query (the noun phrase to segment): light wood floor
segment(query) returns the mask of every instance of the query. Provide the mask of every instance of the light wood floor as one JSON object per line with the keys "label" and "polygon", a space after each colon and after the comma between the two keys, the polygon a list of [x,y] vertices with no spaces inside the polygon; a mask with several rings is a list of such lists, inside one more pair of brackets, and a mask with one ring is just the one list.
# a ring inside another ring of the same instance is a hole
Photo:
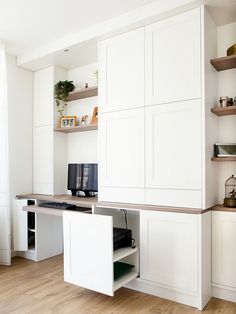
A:
{"label": "light wood floor", "polygon": [[[15,314],[93,314],[128,314],[132,313],[147,314],[159,314],[163,313],[170,314],[181,314],[202,313],[195,309],[166,300],[123,288],[116,292],[115,297],[110,297],[68,284],[64,283],[63,278],[63,269],[62,256],[58,256],[39,263],[35,263],[21,258],[14,258],[13,263],[11,267],[0,266],[0,314],[4,314],[8,313]],[[226,314],[231,314],[236,313],[236,304],[216,299],[212,299],[203,312],[209,314],[215,313]]]}

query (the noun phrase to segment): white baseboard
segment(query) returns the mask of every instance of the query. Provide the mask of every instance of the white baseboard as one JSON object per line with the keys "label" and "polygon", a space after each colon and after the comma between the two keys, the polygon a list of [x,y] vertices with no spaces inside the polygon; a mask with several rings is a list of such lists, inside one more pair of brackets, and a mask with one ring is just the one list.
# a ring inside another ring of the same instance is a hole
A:
{"label": "white baseboard", "polygon": [[162,286],[139,278],[137,278],[127,285],[125,286],[128,288],[135,290],[152,295],[173,301],[187,305],[197,308],[202,311],[203,307],[200,296],[189,293],[184,292]]}
{"label": "white baseboard", "polygon": [[212,284],[212,289],[213,297],[215,297],[221,299],[228,300],[226,301],[236,302],[236,289],[229,287],[219,285],[215,284]]}
{"label": "white baseboard", "polygon": [[11,265],[11,251],[9,250],[0,250],[0,265]]}
{"label": "white baseboard", "polygon": [[16,251],[16,256],[18,256],[31,260],[36,261],[36,252],[32,250],[27,251],[17,252]]}

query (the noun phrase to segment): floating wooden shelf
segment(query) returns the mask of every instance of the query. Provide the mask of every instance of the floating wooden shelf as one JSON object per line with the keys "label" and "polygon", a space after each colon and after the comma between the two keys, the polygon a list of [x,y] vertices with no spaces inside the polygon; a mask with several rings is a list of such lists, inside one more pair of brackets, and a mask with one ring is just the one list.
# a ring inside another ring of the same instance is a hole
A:
{"label": "floating wooden shelf", "polygon": [[236,157],[212,157],[211,160],[214,161],[219,162],[236,161]]}
{"label": "floating wooden shelf", "polygon": [[220,204],[213,206],[212,209],[214,211],[219,211],[232,212],[236,212],[236,207],[225,207],[224,205]]}
{"label": "floating wooden shelf", "polygon": [[85,126],[83,125],[79,126],[71,127],[57,128],[53,130],[56,132],[69,133],[78,132],[82,132],[96,130],[98,129],[98,125],[96,124],[90,124],[92,125],[87,125]]}
{"label": "floating wooden shelf", "polygon": [[217,71],[221,71],[229,69],[236,68],[236,55],[233,55],[229,56],[213,59],[210,61],[211,63]]}
{"label": "floating wooden shelf", "polygon": [[236,114],[236,106],[230,106],[226,107],[216,107],[211,109],[211,113],[212,112],[218,116],[221,116],[232,115]]}
{"label": "floating wooden shelf", "polygon": [[94,87],[87,88],[85,89],[80,91],[74,92],[69,93],[69,95],[67,99],[67,101],[72,101],[85,98],[93,97],[98,95],[98,87],[96,86]]}

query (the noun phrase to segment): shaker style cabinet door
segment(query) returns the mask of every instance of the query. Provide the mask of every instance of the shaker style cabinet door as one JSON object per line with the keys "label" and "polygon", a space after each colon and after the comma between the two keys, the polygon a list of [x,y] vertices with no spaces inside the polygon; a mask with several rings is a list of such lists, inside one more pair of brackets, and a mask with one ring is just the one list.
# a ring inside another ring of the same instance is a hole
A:
{"label": "shaker style cabinet door", "polygon": [[42,127],[35,127],[34,132],[33,139],[34,137],[33,146],[33,192],[39,194],[53,194],[53,134],[51,126],[44,126]]}
{"label": "shaker style cabinet door", "polygon": [[99,124],[99,145],[100,151],[99,196],[102,201],[138,202],[144,203],[144,109],[142,108],[130,110],[101,114]]}
{"label": "shaker style cabinet door", "polygon": [[201,158],[202,154],[201,147],[201,100],[194,100],[161,105],[151,106],[146,109],[146,182],[146,204],[156,204],[169,206],[192,207],[196,208],[201,207],[201,198],[202,162]]}
{"label": "shaker style cabinet door", "polygon": [[49,67],[44,69],[43,69],[34,73],[34,111],[33,109],[34,115],[34,126],[43,126],[52,124],[53,120],[53,108],[52,104],[54,103],[54,67]]}
{"label": "shaker style cabinet door", "polygon": [[200,20],[200,8],[192,10],[157,23],[147,26],[145,36],[146,41],[145,45],[146,49],[145,57],[146,81],[146,105],[152,105],[197,98],[201,98],[201,71]]}
{"label": "shaker style cabinet door", "polygon": [[236,278],[235,274],[236,256],[236,249],[235,251],[236,243],[236,213],[232,212],[217,212],[213,211],[212,214],[212,283],[218,285],[222,286],[226,286],[230,289],[236,289]]}
{"label": "shaker style cabinet door", "polygon": [[100,112],[107,112],[142,107],[144,106],[144,29],[140,28],[101,42],[100,47],[100,67],[99,71],[100,95]]}
{"label": "shaker style cabinet door", "polygon": [[186,214],[161,212],[141,211],[140,218],[140,279],[147,280],[156,283],[164,287],[184,290],[193,293],[197,293],[198,289],[198,216]]}

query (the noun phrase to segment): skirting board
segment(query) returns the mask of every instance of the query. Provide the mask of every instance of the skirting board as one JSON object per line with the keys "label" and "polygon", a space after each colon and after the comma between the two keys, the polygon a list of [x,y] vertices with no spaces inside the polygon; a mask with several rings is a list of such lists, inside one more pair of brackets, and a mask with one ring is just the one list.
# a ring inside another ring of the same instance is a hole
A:
{"label": "skirting board", "polygon": [[11,251],[9,250],[0,250],[0,265],[11,265]]}
{"label": "skirting board", "polygon": [[152,295],[173,301],[187,305],[197,308],[201,311],[203,309],[205,305],[203,307],[200,300],[200,296],[196,295],[194,295],[179,291],[178,290],[169,288],[163,287],[154,283],[153,283],[137,278],[127,285],[125,286],[128,288],[135,290]]}
{"label": "skirting board", "polygon": [[236,289],[235,289],[228,287],[215,284],[212,284],[212,291],[213,297],[214,297],[228,301],[235,302],[236,304]]}

